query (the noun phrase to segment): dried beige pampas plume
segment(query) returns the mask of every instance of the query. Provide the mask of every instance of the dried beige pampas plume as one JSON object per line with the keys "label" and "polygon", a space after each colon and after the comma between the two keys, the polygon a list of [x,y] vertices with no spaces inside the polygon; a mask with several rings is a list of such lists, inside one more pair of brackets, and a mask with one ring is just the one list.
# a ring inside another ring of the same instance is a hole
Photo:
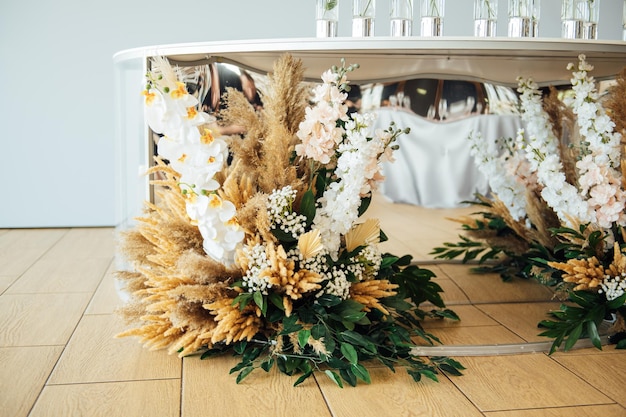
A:
{"label": "dried beige pampas plume", "polygon": [[211,314],[215,316],[214,321],[218,324],[212,332],[211,343],[225,342],[227,344],[243,340],[250,340],[259,332],[262,327],[261,312],[255,304],[249,304],[242,309],[237,304],[233,305],[234,298],[224,298],[204,306]]}
{"label": "dried beige pampas plume", "polygon": [[508,209],[504,203],[499,199],[495,197],[489,208],[487,210],[496,216],[501,218],[506,224],[509,227],[515,232],[515,234],[528,243],[530,241],[530,237],[528,233],[528,230],[523,222],[515,220],[511,215]]}
{"label": "dried beige pampas plume", "polygon": [[380,304],[379,299],[392,296],[396,294],[395,290],[398,286],[389,282],[388,280],[381,280],[371,279],[353,284],[350,288],[350,298],[355,301],[365,306],[363,310],[369,311],[373,308],[377,309],[383,313],[388,315],[390,313]]}
{"label": "dried beige pampas plume", "polygon": [[302,61],[294,58],[289,54],[285,54],[278,59],[274,65],[273,72],[269,75],[271,87],[264,96],[263,115],[266,126],[266,134],[262,143],[260,171],[258,176],[260,189],[267,193],[290,184],[294,184],[299,175],[297,166],[291,160],[294,148],[297,142],[296,133],[304,117],[307,100],[309,93],[302,83],[304,71]]}
{"label": "dried beige pampas plume", "polygon": [[626,257],[622,251],[621,251],[619,243],[615,241],[614,246],[614,259],[605,272],[609,275],[613,277],[621,277],[626,271]]}
{"label": "dried beige pampas plume", "polygon": [[132,263],[136,272],[120,272],[117,277],[126,282],[125,288],[132,298],[129,304],[119,312],[128,319],[139,320],[139,326],[121,333],[117,337],[139,336],[141,341],[151,349],[168,348],[170,353],[178,352],[182,356],[195,352],[203,346],[212,345],[213,331],[217,325],[214,321],[214,317],[203,308],[203,304],[231,296],[233,292],[228,285],[242,276],[239,270],[230,269],[206,256],[202,248],[202,237],[198,229],[187,216],[184,197],[177,183],[179,174],[158,160],[151,172],[161,171],[165,178],[157,180],[159,204],[146,203],[147,209],[134,230],[122,234],[121,248],[128,261]]}
{"label": "dried beige pampas plume", "polygon": [[323,279],[320,275],[314,272],[303,269],[295,271],[295,261],[287,259],[287,254],[282,246],[275,246],[272,242],[266,245],[266,251],[269,267],[259,273],[259,278],[267,278],[268,283],[275,287],[278,292],[283,292],[287,296],[293,300],[300,299],[305,293],[322,288],[319,284]]}
{"label": "dried beige pampas plume", "polygon": [[259,190],[268,194],[289,184],[294,185],[299,177],[304,175],[306,167],[298,167],[291,159],[296,142],[296,133],[304,117],[309,91],[302,81],[304,71],[302,62],[285,53],[274,64],[273,72],[268,75],[269,81],[267,89],[263,95],[263,109],[256,112],[239,92],[230,91],[227,97],[228,107],[220,113],[226,122],[246,126],[246,136],[241,140],[232,140],[231,147],[234,163],[243,165],[239,169],[247,176],[254,179]]}
{"label": "dried beige pampas plume", "polygon": [[566,263],[554,262],[548,262],[548,265],[556,269],[563,271],[563,281],[566,282],[576,284],[573,290],[578,291],[596,289],[600,286],[604,278],[604,269],[597,258],[595,256],[587,259],[569,259]]}
{"label": "dried beige pampas plume", "polygon": [[259,273],[259,278],[266,279],[276,292],[283,294],[283,303],[285,310],[285,316],[290,317],[293,308],[293,304],[292,300],[298,300],[306,293],[320,289],[323,278],[319,274],[305,269],[295,270],[295,261],[287,259],[287,256],[282,246],[275,246],[271,241],[266,247],[266,253],[268,260],[269,267]]}
{"label": "dried beige pampas plume", "polygon": [[578,130],[576,123],[576,119],[572,109],[565,105],[558,97],[559,93],[557,89],[551,86],[549,89],[549,94],[543,99],[542,103],[544,111],[548,114],[552,128],[555,137],[560,139],[559,151],[564,173],[569,184],[576,184],[576,162],[579,155],[576,151],[579,147],[569,145],[577,145],[580,141]]}
{"label": "dried beige pampas plume", "polygon": [[535,228],[529,231],[531,239],[538,242],[543,246],[549,249],[553,249],[557,242],[550,229],[560,227],[560,222],[558,217],[550,207],[546,204],[537,191],[533,190],[527,190],[526,199],[526,211],[528,218]]}

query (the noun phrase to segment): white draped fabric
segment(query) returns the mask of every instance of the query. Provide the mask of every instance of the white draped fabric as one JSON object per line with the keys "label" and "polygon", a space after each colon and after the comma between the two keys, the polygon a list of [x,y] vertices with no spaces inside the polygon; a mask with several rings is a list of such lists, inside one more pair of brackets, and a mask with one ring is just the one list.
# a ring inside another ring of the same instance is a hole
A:
{"label": "white draped fabric", "polygon": [[479,115],[452,121],[432,121],[400,109],[382,108],[377,111],[376,128],[387,128],[392,120],[398,128],[410,128],[411,132],[398,138],[400,149],[395,152],[395,162],[384,164],[383,173],[386,177],[381,188],[382,193],[394,202],[406,203],[431,208],[448,208],[461,206],[463,201],[475,200],[475,193],[487,194],[489,190],[487,178],[480,172],[470,153],[471,144],[467,137],[471,131],[480,131],[485,139],[492,142],[501,137],[514,138],[522,124],[518,115]]}

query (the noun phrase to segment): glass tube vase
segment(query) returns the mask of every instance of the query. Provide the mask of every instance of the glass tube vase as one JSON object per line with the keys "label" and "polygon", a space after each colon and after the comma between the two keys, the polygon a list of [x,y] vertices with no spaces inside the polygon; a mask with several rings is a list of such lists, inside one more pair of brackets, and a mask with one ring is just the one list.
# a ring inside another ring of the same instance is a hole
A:
{"label": "glass tube vase", "polygon": [[508,37],[538,37],[538,26],[540,18],[540,0],[509,0],[508,5]]}
{"label": "glass tube vase", "polygon": [[321,38],[336,37],[338,28],[339,12],[338,0],[316,0],[316,37]]}
{"label": "glass tube vase", "polygon": [[365,37],[374,36],[374,28],[375,12],[376,0],[353,0],[352,37]]}
{"label": "glass tube vase", "polygon": [[497,24],[498,4],[497,0],[474,0],[474,36],[479,37],[495,37],[496,35]]}
{"label": "glass tube vase", "polygon": [[597,39],[597,26],[599,18],[599,14],[600,0],[562,0],[561,18],[562,26],[562,37],[570,39]]}
{"label": "glass tube vase", "polygon": [[623,36],[623,40],[626,41],[626,0],[624,0],[623,9],[622,20]]}
{"label": "glass tube vase", "polygon": [[390,0],[390,35],[395,37],[410,36],[412,35],[412,28],[413,14],[414,0]]}
{"label": "glass tube vase", "polygon": [[445,0],[421,0],[420,15],[420,30],[421,36],[433,37],[435,36],[443,36],[443,24],[445,5]]}

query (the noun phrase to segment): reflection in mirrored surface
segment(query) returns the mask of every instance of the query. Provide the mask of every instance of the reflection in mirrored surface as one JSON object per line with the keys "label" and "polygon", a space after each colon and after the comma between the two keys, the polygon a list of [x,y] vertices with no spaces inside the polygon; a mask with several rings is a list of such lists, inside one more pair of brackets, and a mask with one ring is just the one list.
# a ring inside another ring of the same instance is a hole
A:
{"label": "reflection in mirrored surface", "polygon": [[[478,170],[471,156],[468,134],[475,128],[488,133],[490,141],[504,136],[513,137],[522,124],[518,114],[518,98],[516,90],[512,87],[476,81],[429,77],[403,79],[399,81],[352,84],[346,102],[350,113],[357,112],[375,113],[383,122],[395,121],[398,127],[412,129],[396,153],[396,162],[385,169],[387,177],[381,191],[389,200],[430,207],[457,207],[474,196],[476,192],[487,194],[487,181]],[[216,117],[216,122],[209,127],[217,134],[245,138],[244,126],[227,126],[220,118],[220,110],[226,106],[225,94],[230,87],[241,92],[257,111],[262,111],[264,88],[269,80],[267,75],[222,62],[212,62],[207,64],[186,66],[181,69],[189,92],[198,98],[202,110]],[[569,86],[558,86],[561,95],[567,95]],[[158,142],[159,136],[152,134],[153,142]]]}

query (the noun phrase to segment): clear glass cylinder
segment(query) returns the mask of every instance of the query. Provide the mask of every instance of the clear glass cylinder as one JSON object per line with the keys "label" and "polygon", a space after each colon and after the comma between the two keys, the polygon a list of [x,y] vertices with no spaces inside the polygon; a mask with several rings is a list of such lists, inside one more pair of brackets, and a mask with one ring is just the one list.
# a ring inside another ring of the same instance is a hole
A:
{"label": "clear glass cylinder", "polygon": [[600,0],[562,0],[561,18],[562,26],[562,37],[572,39],[597,39],[597,26],[599,18]]}
{"label": "clear glass cylinder", "polygon": [[412,32],[413,10],[414,4],[414,0],[390,0],[390,36],[411,36]]}
{"label": "clear glass cylinder", "polygon": [[474,36],[481,37],[496,37],[498,5],[497,0],[475,0],[474,5]]}
{"label": "clear glass cylinder", "polygon": [[421,0],[420,13],[421,18],[420,21],[420,30],[421,36],[443,36],[443,23],[445,7],[445,0]]}
{"label": "clear glass cylinder", "polygon": [[540,0],[509,0],[508,5],[508,35],[511,37],[538,37],[538,26],[540,18]]}
{"label": "clear glass cylinder", "polygon": [[339,12],[338,0],[316,0],[316,37],[321,38],[336,37],[338,28]]}
{"label": "clear glass cylinder", "polygon": [[623,33],[623,40],[626,41],[626,0],[624,0],[623,9],[622,21]]}
{"label": "clear glass cylinder", "polygon": [[353,0],[352,37],[365,37],[374,36],[374,24],[376,0]]}

